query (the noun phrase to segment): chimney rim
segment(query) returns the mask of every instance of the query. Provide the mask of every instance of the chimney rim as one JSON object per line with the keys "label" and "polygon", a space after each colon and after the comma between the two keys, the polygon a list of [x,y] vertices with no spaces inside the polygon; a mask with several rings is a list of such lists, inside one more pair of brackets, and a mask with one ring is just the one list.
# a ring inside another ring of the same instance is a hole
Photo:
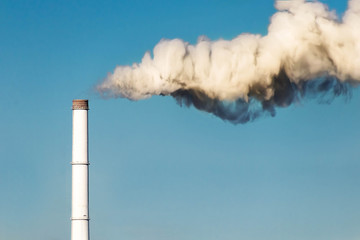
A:
{"label": "chimney rim", "polygon": [[72,102],[72,110],[89,110],[88,100],[86,99],[74,99]]}

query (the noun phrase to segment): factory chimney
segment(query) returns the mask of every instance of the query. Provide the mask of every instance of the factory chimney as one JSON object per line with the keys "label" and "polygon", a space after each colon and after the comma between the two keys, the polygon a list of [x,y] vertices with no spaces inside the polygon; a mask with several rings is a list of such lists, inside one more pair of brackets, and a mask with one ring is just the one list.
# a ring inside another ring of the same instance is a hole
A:
{"label": "factory chimney", "polygon": [[89,166],[88,155],[88,100],[73,100],[72,108],[73,112],[72,159],[72,203],[71,226],[71,240],[89,240],[89,175],[88,164]]}

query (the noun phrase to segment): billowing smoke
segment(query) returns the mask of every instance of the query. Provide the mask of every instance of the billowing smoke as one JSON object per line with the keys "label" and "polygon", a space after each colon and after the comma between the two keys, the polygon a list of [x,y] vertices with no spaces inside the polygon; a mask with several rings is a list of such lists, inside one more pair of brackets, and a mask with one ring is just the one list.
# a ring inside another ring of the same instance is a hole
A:
{"label": "billowing smoke", "polygon": [[360,82],[360,0],[349,0],[348,8],[341,20],[321,2],[307,2],[303,0],[292,0],[288,1],[276,1],[275,6],[278,12],[273,15],[266,36],[247,34],[242,34],[231,40],[223,40],[211,41],[202,36],[194,46],[180,39],[162,40],[154,47],[153,58],[149,52],[145,53],[141,63],[130,66],[118,66],[96,89],[105,97],[122,97],[134,100],[144,99],[156,95],[169,95],[175,98],[180,105],[193,106],[200,110],[208,112],[233,123],[244,123],[252,120],[265,113],[275,114],[276,107],[286,107],[306,96],[324,96],[331,97],[348,94],[350,90]]}

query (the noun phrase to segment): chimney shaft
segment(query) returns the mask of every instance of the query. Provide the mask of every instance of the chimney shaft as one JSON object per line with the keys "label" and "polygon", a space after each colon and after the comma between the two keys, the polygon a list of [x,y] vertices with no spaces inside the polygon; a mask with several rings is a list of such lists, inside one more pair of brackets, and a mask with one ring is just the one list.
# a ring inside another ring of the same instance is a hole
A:
{"label": "chimney shaft", "polygon": [[71,240],[89,240],[89,173],[88,166],[89,166],[88,155],[88,100],[73,100],[72,111],[73,109],[73,120],[72,153],[72,203],[71,226]]}

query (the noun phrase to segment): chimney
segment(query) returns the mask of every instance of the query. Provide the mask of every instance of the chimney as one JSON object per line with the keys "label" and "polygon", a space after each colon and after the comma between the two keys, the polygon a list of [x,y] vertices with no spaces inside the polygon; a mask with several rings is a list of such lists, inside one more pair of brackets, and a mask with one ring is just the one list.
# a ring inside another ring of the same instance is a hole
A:
{"label": "chimney", "polygon": [[72,147],[72,202],[71,225],[71,240],[89,240],[89,172],[88,168],[89,164],[88,157],[88,100],[73,100],[72,108],[73,112],[73,124]]}

